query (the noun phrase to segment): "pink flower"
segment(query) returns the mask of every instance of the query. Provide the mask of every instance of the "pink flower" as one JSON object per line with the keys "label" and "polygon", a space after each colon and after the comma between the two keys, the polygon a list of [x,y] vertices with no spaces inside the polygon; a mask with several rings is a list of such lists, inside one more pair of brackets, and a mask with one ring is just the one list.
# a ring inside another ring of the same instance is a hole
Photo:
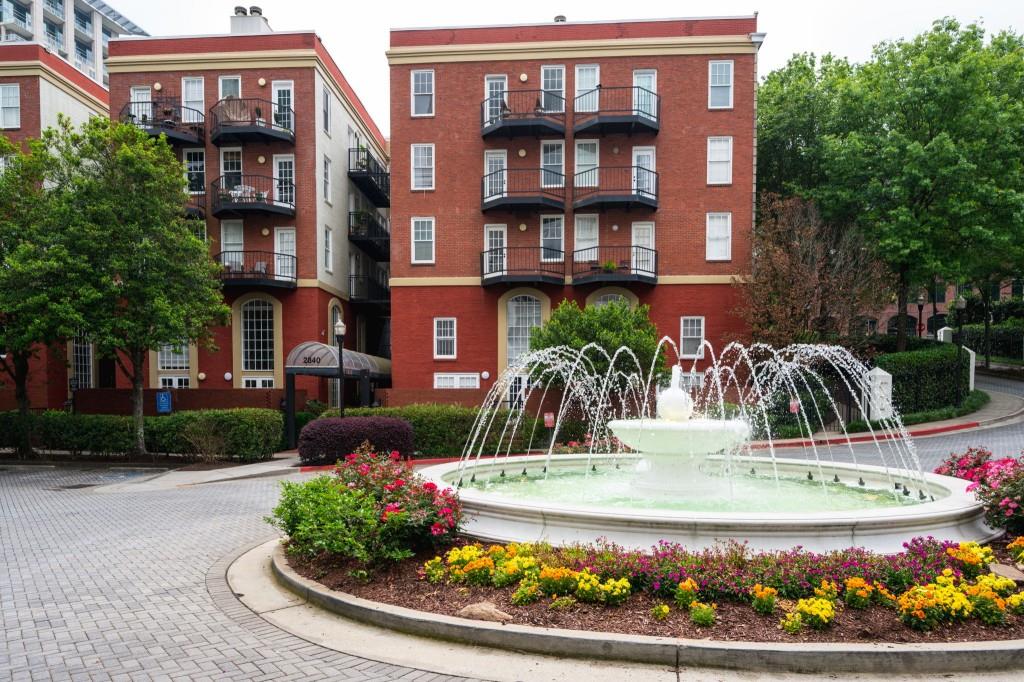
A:
{"label": "pink flower", "polygon": [[401,509],[401,504],[394,502],[385,505],[385,510],[391,512],[399,512]]}
{"label": "pink flower", "polygon": [[358,455],[354,453],[351,453],[346,456],[345,460],[349,462],[353,462],[358,459]]}
{"label": "pink flower", "polygon": [[443,525],[439,523],[433,523],[430,528],[431,534],[434,536],[439,536],[445,534],[447,531]]}
{"label": "pink flower", "polygon": [[437,490],[437,485],[434,483],[429,481],[423,484],[423,489],[429,492],[433,492]]}
{"label": "pink flower", "polygon": [[364,463],[357,467],[357,471],[359,475],[364,476],[368,475],[370,471],[370,466]]}
{"label": "pink flower", "polygon": [[400,458],[400,454],[397,450],[393,450],[390,454],[390,459],[393,461],[398,461]]}

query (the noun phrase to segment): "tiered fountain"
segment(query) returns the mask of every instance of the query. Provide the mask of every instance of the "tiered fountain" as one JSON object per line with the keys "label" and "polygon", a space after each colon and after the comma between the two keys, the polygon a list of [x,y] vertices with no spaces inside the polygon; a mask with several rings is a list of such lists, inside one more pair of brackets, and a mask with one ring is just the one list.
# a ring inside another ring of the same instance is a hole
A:
{"label": "tiered fountain", "polygon": [[[880,552],[898,552],[907,539],[924,534],[955,541],[984,541],[994,536],[965,481],[922,472],[913,443],[895,414],[857,446],[846,435],[844,419],[831,394],[842,388],[860,414],[872,415],[865,366],[841,347],[799,345],[778,351],[765,346],[730,345],[700,373],[694,366],[688,376],[704,386],[692,394],[683,384],[683,368],[674,364],[668,385],[658,393],[654,366],[645,371],[626,348],[609,357],[593,345],[578,351],[561,348],[529,353],[499,378],[484,404],[460,462],[426,468],[422,473],[440,484],[459,487],[469,534],[493,541],[587,542],[603,537],[627,547],[648,548],[663,539],[701,548],[728,539],[748,542],[755,549],[782,549],[799,545],[815,551],[860,545]],[[560,427],[573,416],[585,419],[591,436],[586,453],[556,454]],[[787,396],[803,438],[798,444],[775,441],[771,409]],[[555,427],[549,432],[524,433],[528,405],[540,412],[557,401]],[[604,375],[593,370],[595,357],[609,362]],[[820,437],[826,424],[833,430],[829,437]],[[672,342],[665,338],[660,345],[672,350]],[[784,446],[790,457],[777,456]],[[509,392],[524,385],[521,395]]]}

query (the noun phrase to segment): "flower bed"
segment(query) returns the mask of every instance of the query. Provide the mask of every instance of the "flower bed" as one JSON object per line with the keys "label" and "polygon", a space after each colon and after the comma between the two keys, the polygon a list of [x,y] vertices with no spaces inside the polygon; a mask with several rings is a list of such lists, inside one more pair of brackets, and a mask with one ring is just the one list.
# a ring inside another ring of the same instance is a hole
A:
{"label": "flower bed", "polygon": [[962,453],[953,453],[936,469],[935,473],[961,478],[972,482],[968,489],[973,490],[985,508],[987,522],[994,527],[1003,528],[1014,534],[1024,534],[1024,455],[1018,458],[1006,457],[994,460],[992,452],[983,448],[973,447]]}

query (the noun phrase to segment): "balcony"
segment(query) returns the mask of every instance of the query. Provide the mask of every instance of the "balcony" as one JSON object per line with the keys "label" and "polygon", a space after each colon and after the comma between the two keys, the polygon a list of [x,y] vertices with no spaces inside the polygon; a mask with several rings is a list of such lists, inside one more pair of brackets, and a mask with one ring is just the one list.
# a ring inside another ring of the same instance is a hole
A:
{"label": "balcony", "polygon": [[294,110],[271,101],[261,99],[232,97],[218,101],[210,110],[210,140],[214,145],[237,144],[248,142],[261,142],[268,143],[278,141],[295,144],[294,125],[295,119]]}
{"label": "balcony", "polygon": [[481,276],[483,286],[499,284],[540,284],[563,285],[565,281],[565,257],[564,251],[540,247],[504,247],[481,251]]}
{"label": "balcony", "polygon": [[[9,3],[0,4],[0,23],[2,23],[8,32],[13,32],[14,35],[19,35],[22,39],[31,40],[33,37],[32,19],[31,14],[23,10],[20,6],[16,6]],[[5,40],[15,40],[7,38],[13,33],[5,33]]]}
{"label": "balcony", "polygon": [[658,209],[658,176],[656,172],[642,166],[612,167],[599,166],[576,174],[574,178],[574,209],[590,208],[607,209]]}
{"label": "balcony", "polygon": [[565,130],[565,98],[555,93],[538,90],[527,90],[523,91],[506,91],[494,94],[481,102],[481,134],[483,138],[492,138],[537,137],[549,135],[564,136]]}
{"label": "balcony", "polygon": [[564,210],[566,193],[565,176],[560,172],[537,168],[527,169],[504,169],[485,174],[482,179],[481,188],[481,211],[510,210],[541,210],[545,209]]}
{"label": "balcony", "polygon": [[192,193],[190,191],[188,200],[185,207],[185,212],[186,218],[192,219],[205,220],[206,214],[206,192]]}
{"label": "balcony", "polygon": [[390,231],[386,220],[374,211],[354,211],[349,213],[349,240],[377,262],[388,262],[390,257]]}
{"label": "balcony", "polygon": [[132,124],[153,136],[166,135],[168,142],[193,145],[203,144],[204,132],[204,115],[202,111],[182,106],[179,101],[169,98],[160,98],[149,101],[129,102],[121,108],[120,121]]}
{"label": "balcony", "polygon": [[93,25],[91,19],[84,16],[76,11],[74,18],[74,23],[75,31],[82,36],[92,40],[93,34]]}
{"label": "balcony", "polygon": [[63,40],[63,36],[59,34],[49,32],[45,32],[45,43],[47,47],[51,52],[56,53],[62,56],[66,56],[67,52],[64,47]]}
{"label": "balcony", "polygon": [[387,168],[370,153],[369,149],[362,147],[349,149],[348,177],[377,208],[385,208],[390,206],[390,174]]}
{"label": "balcony", "polygon": [[293,217],[295,213],[295,185],[291,182],[266,176],[246,175],[231,173],[220,177],[211,184],[212,213],[216,218],[231,217],[239,217],[252,214],[279,215]]}
{"label": "balcony", "polygon": [[44,12],[53,19],[60,21],[64,21],[64,3],[60,0],[44,0],[43,5]]}
{"label": "balcony", "polygon": [[604,135],[611,134],[657,134],[659,129],[660,113],[660,96],[644,87],[613,87],[599,88],[579,95],[574,102],[574,136],[592,134]]}
{"label": "balcony", "polygon": [[295,255],[262,251],[222,251],[213,258],[222,268],[220,278],[224,286],[258,286],[293,289],[297,287],[297,276],[296,259]]}
{"label": "balcony", "polygon": [[574,285],[594,283],[637,282],[653,284],[657,283],[657,267],[658,255],[655,249],[639,246],[624,246],[597,246],[574,251],[572,262],[572,281]]}
{"label": "balcony", "polygon": [[374,306],[386,307],[390,305],[390,291],[388,286],[379,282],[374,276],[364,275],[349,275],[349,290],[350,300],[354,303],[368,304]]}
{"label": "balcony", "polygon": [[83,57],[79,55],[76,55],[74,61],[74,65],[76,69],[86,74],[91,79],[95,80],[96,76],[96,71],[91,57],[89,56]]}

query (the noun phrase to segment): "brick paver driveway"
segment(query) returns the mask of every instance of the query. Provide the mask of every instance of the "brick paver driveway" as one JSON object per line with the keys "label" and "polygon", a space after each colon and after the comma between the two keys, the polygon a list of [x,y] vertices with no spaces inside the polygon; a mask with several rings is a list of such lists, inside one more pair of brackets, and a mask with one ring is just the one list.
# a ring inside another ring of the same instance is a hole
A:
{"label": "brick paver driveway", "polygon": [[272,627],[239,603],[228,590],[223,576],[230,560],[242,550],[273,535],[262,519],[276,501],[278,479],[259,479],[143,493],[100,493],[92,487],[134,475],[126,472],[60,469],[9,469],[0,473],[0,680],[319,679],[358,680],[413,679],[424,682],[441,676],[349,656],[316,646]]}

